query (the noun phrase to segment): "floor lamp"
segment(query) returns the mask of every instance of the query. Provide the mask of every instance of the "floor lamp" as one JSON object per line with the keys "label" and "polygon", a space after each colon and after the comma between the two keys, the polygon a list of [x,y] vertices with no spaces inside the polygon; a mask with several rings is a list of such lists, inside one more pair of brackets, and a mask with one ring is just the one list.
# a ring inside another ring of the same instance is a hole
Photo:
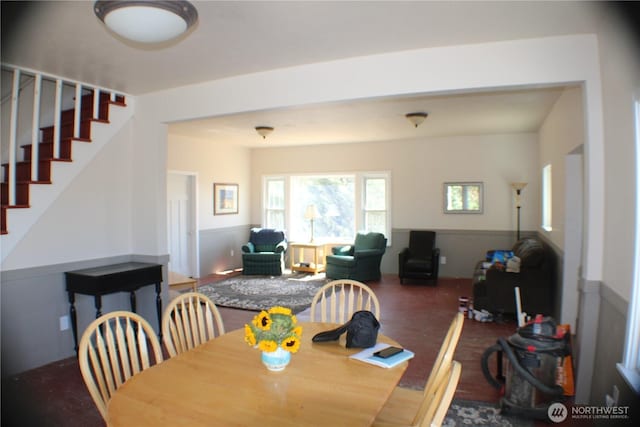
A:
{"label": "floor lamp", "polygon": [[310,243],[314,243],[314,220],[320,217],[317,209],[315,205],[313,204],[309,204],[311,205],[308,205],[305,211],[304,218],[308,220],[310,220],[311,232],[311,236]]}
{"label": "floor lamp", "polygon": [[517,219],[517,241],[521,240],[520,239],[520,211],[521,207],[520,203],[521,197],[521,191],[526,187],[527,183],[525,182],[511,182],[511,186],[516,192],[516,197]]}

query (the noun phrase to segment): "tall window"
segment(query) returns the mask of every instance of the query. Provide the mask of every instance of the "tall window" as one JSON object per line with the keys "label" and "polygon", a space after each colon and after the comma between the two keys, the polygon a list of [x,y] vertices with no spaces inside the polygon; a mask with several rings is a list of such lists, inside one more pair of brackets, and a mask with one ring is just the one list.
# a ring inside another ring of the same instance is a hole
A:
{"label": "tall window", "polygon": [[543,167],[542,174],[542,223],[541,225],[544,230],[548,231],[552,231],[552,174],[551,163]]}
{"label": "tall window", "polygon": [[264,177],[264,192],[263,223],[265,227],[281,228],[286,230],[288,239],[292,241],[308,241],[310,237],[310,220],[304,217],[308,205],[315,205],[319,217],[314,220],[314,239],[318,241],[348,241],[353,239],[358,230],[382,232],[389,241],[391,228],[389,211],[390,197],[390,175],[385,172],[370,173],[295,175],[283,177]]}
{"label": "tall window", "polygon": [[388,179],[385,177],[377,177],[371,176],[369,177],[364,177],[364,211],[364,228],[369,231],[373,231],[382,233],[388,236],[387,229],[388,204],[387,191],[387,185]]}
{"label": "tall window", "polygon": [[265,198],[264,204],[265,208],[265,223],[269,225],[270,228],[285,229],[285,179],[282,177],[265,178],[265,190],[264,194]]}

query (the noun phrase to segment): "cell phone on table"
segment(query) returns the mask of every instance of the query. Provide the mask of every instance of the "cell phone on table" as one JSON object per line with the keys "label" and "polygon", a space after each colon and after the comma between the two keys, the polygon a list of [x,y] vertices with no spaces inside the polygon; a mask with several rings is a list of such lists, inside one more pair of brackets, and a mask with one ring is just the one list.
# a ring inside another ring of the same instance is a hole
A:
{"label": "cell phone on table", "polygon": [[374,356],[382,358],[388,358],[394,355],[404,351],[404,349],[403,348],[395,347],[392,346],[373,353]]}

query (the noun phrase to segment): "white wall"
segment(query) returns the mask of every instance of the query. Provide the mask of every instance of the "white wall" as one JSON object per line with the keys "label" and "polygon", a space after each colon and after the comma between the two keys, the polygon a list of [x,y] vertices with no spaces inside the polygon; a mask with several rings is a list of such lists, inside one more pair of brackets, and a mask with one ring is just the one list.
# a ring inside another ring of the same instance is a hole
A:
{"label": "white wall", "polygon": [[[256,189],[251,197],[252,215],[250,220],[254,223],[261,223],[261,184],[263,175],[289,173],[347,172],[358,171],[390,171],[392,188],[392,228],[415,228],[483,230],[515,230],[516,224],[514,194],[510,186],[511,181],[525,181],[533,183],[523,195],[522,230],[534,230],[539,220],[539,186],[536,178],[538,161],[537,134],[510,134],[499,135],[466,136],[413,140],[312,146],[307,147],[267,148],[253,149],[252,154],[252,187]],[[484,214],[478,215],[443,214],[443,183],[451,181],[480,181],[484,183]]]}
{"label": "white wall", "polygon": [[[236,226],[248,224],[250,220],[250,195],[253,191],[250,178],[251,164],[250,152],[248,148],[222,144],[218,145],[213,144],[206,140],[187,137],[169,133],[168,142],[167,169],[174,171],[197,173],[198,215],[198,229],[203,230]],[[213,183],[234,183],[239,185],[239,213],[235,215],[213,215]]]}
{"label": "white wall", "polygon": [[552,232],[544,231],[537,223],[537,230],[545,234],[559,248],[564,248],[564,239],[566,168],[565,161],[568,154],[585,142],[584,133],[584,118],[582,90],[579,86],[564,91],[554,105],[544,122],[539,132],[540,144],[540,161],[537,172],[537,180],[540,184],[542,167],[551,163],[552,175]]}

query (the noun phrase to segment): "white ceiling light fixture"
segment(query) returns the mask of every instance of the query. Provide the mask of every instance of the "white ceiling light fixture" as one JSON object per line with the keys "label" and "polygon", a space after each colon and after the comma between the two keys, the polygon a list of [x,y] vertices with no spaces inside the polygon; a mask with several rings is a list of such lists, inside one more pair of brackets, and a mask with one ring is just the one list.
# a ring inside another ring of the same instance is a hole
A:
{"label": "white ceiling light fixture", "polygon": [[425,112],[416,112],[412,113],[409,113],[404,116],[417,128],[427,117],[429,115]]}
{"label": "white ceiling light fixture", "polygon": [[94,8],[94,13],[110,30],[122,37],[131,41],[143,43],[159,43],[169,41],[183,34],[197,22],[198,16],[196,8],[188,1],[125,0],[113,1],[95,1]]}
{"label": "white ceiling light fixture", "polygon": [[265,139],[266,139],[266,136],[270,134],[275,129],[272,127],[262,126],[259,126],[255,127],[256,132]]}

